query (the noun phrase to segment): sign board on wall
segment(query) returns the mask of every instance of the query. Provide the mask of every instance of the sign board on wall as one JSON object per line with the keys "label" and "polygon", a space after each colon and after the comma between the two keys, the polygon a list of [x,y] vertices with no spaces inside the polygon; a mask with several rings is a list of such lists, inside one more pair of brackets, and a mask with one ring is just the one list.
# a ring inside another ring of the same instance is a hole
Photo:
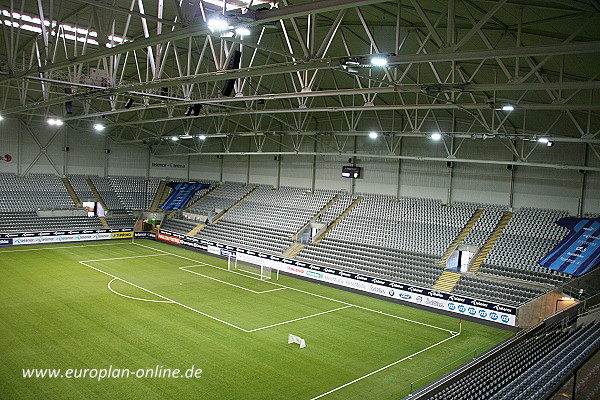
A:
{"label": "sign board on wall", "polygon": [[10,154],[6,154],[4,155],[0,155],[0,161],[9,162],[10,162],[14,159],[13,158]]}
{"label": "sign board on wall", "polygon": [[78,230],[50,231],[27,233],[10,233],[0,234],[0,245],[11,245],[16,246],[20,245],[41,244],[46,244],[68,242],[103,240],[133,238],[133,228],[121,228],[119,229],[100,229],[94,230],[90,229]]}
{"label": "sign board on wall", "polygon": [[277,256],[207,241],[202,239],[168,231],[160,230],[159,240],[206,250],[213,254],[225,255],[235,251],[238,261],[267,266],[287,273],[337,285],[425,306],[436,309],[507,325],[515,326],[517,309],[513,307],[463,296],[458,296],[410,285],[385,280],[335,269],[306,263]]}
{"label": "sign board on wall", "polygon": [[151,168],[167,170],[187,170],[187,163],[182,160],[172,161],[161,158],[152,158],[150,165]]}

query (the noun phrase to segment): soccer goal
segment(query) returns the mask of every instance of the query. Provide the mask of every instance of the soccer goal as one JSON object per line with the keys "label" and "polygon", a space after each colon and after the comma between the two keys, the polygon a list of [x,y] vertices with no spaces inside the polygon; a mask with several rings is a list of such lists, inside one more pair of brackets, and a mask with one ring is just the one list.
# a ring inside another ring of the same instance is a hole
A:
{"label": "soccer goal", "polygon": [[278,280],[279,276],[279,271],[277,270],[273,271],[273,268],[263,265],[254,264],[247,262],[238,262],[238,258],[229,254],[228,259],[228,271],[235,272],[239,272],[247,274],[255,275],[261,280],[272,280],[270,279]]}

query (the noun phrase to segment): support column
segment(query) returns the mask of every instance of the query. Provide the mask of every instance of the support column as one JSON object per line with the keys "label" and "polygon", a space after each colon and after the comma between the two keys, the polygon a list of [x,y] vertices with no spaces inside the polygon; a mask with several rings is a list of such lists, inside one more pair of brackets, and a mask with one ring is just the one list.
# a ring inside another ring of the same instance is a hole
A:
{"label": "support column", "polygon": [[[282,159],[282,155],[280,154],[276,156],[277,158],[277,170],[276,183],[275,188],[278,189],[280,188],[281,184],[281,173]],[[280,152],[281,150],[281,143],[280,145]]]}
{"label": "support column", "polygon": [[222,154],[220,157],[220,169],[219,182],[222,183],[223,181],[224,157]]}
{"label": "support column", "polygon": [[18,133],[17,140],[17,168],[16,172],[19,177],[21,176],[22,170],[22,130],[21,121],[17,121],[17,128],[18,126],[17,133]]}
{"label": "support column", "polygon": [[251,161],[251,157],[249,154],[247,157],[247,168],[246,181],[246,185],[249,185],[250,183],[250,173]]}
{"label": "support column", "polygon": [[452,161],[449,167],[448,166],[449,172],[449,181],[448,188],[447,199],[446,204],[450,205],[452,202],[452,197],[453,177],[453,168],[454,164]]}
{"label": "support column", "polygon": [[191,163],[191,158],[188,151],[187,160],[187,181],[190,181],[190,177]]}
{"label": "support column", "polygon": [[69,152],[66,149],[69,147],[68,142],[69,132],[69,128],[68,124],[65,128],[64,132],[63,153],[64,151],[63,166],[63,172],[62,177],[66,177],[67,176],[68,166],[68,156]]}
{"label": "support column", "polygon": [[146,169],[146,179],[147,181],[150,177],[151,163],[151,150],[148,146],[148,153]]}
{"label": "support column", "polygon": [[106,178],[108,177],[109,163],[109,155],[110,151],[109,146],[109,141],[108,137],[106,137],[105,142],[105,150],[104,148],[105,156],[104,175],[105,179]]}
{"label": "support column", "polygon": [[313,155],[312,169],[311,180],[311,192],[315,192],[316,180],[316,162],[317,158],[316,154],[317,150],[317,142],[315,138],[314,143],[313,150],[315,154],[316,155]]}
{"label": "support column", "polygon": [[[397,182],[397,193],[396,198],[400,198],[402,194],[401,188],[401,184],[402,164],[402,158],[398,158]],[[401,157],[402,153],[402,137],[400,137],[399,140],[399,154]]]}
{"label": "support column", "polygon": [[[355,191],[355,179],[351,177],[350,182],[350,192],[349,190],[350,195],[354,195]],[[353,141],[353,154],[357,154],[357,136],[354,136]],[[356,165],[356,158],[354,155],[352,158],[352,166],[355,167]]]}
{"label": "support column", "polygon": [[[510,172],[509,188],[508,195],[509,195],[508,200],[508,207],[511,212],[513,208],[514,183],[514,178],[515,170],[516,166],[513,164],[509,164],[511,165]],[[512,158],[514,162],[514,154]]]}
{"label": "support column", "polygon": [[[580,170],[580,189],[578,207],[577,216],[581,218],[584,213],[584,200],[586,184],[586,180],[587,170]],[[584,143],[583,166],[587,166],[588,143]]]}

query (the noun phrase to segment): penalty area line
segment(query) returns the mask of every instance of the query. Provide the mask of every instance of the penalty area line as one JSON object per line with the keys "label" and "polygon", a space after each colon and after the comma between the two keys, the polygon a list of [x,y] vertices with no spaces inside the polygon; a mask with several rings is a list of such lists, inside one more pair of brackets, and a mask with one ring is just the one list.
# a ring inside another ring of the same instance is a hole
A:
{"label": "penalty area line", "polygon": [[245,329],[228,322],[195,309],[182,303],[176,301],[165,296],[159,294],[148,289],[142,287],[126,280],[118,277],[100,269],[92,266],[82,261],[78,262],[87,267],[109,276],[115,279],[120,280],[142,290],[164,299],[172,303],[180,306],[194,312],[216,321],[237,329],[244,332],[248,333],[249,332]]}
{"label": "penalty area line", "polygon": [[[403,317],[391,314],[381,311],[335,299],[296,288],[284,285],[278,283],[265,281],[267,283],[277,286],[324,299],[365,310],[371,312],[412,323],[447,332],[453,335],[455,332],[451,330],[433,325]],[[136,243],[134,244],[163,253],[191,261],[202,265],[206,265],[218,269],[225,270],[227,269],[222,268],[183,256],[152,247]],[[242,275],[252,279],[259,279],[246,275]],[[231,271],[229,272],[236,273],[235,271]]]}
{"label": "penalty area line", "polygon": [[287,289],[283,287],[261,291],[257,291],[241,286],[209,276],[193,271],[188,270],[187,268],[199,267],[204,265],[193,265],[191,266],[178,267],[182,270],[212,280],[231,286],[244,290],[248,291],[255,294],[262,294],[280,290]]}
{"label": "penalty area line", "polygon": [[400,363],[406,360],[412,359],[414,357],[445,342],[459,336],[459,333],[451,336],[424,349],[421,350],[403,358],[362,376],[322,394],[312,398],[309,400],[314,400],[319,399],[346,387],[366,378]]}
{"label": "penalty area line", "polygon": [[120,280],[121,279],[114,278],[110,281],[109,281],[107,285],[109,290],[115,294],[124,297],[135,300],[148,302],[163,303],[171,303],[171,301],[163,300],[158,300],[144,299],[136,297],[126,295],[119,292],[118,292],[112,288],[111,284],[116,280]]}
{"label": "penalty area line", "polygon": [[254,332],[266,329],[273,327],[290,323],[318,316],[325,314],[334,312],[348,308],[352,307],[354,307],[349,305],[349,306],[340,307],[335,309],[329,310],[322,312],[290,320],[281,322],[266,326],[250,330],[247,331],[249,332]]}

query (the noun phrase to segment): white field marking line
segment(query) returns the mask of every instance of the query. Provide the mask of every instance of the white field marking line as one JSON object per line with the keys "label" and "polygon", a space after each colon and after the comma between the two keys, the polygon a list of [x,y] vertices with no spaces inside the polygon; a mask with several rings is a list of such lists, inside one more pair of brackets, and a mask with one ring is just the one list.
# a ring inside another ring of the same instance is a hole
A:
{"label": "white field marking line", "polygon": [[123,257],[109,258],[103,259],[99,259],[87,260],[79,261],[82,262],[89,262],[104,261],[121,260],[125,259],[142,258],[149,257],[166,256],[163,254],[152,254],[150,255],[129,256]]}
{"label": "white field marking line", "polygon": [[[447,332],[454,335],[456,332],[451,330],[425,323],[394,315],[380,311],[361,306],[335,299],[313,293],[292,287],[272,282],[264,281],[267,283],[285,288],[310,295],[342,304],[351,306],[397,319],[440,330]],[[196,260],[159,249],[136,243],[134,244],[177,257],[223,270],[227,269],[222,268]],[[241,274],[252,279],[258,279],[253,277]]]}
{"label": "white field marking line", "polygon": [[215,278],[196,272],[188,270],[186,269],[189,268],[198,267],[203,265],[193,265],[189,266],[179,267],[181,270],[197,275],[201,276],[205,278],[220,282],[224,284],[228,285],[244,290],[257,294],[262,294],[280,290],[284,290],[287,288],[279,288],[261,291],[257,291],[241,286]]}
{"label": "white field marking line", "polygon": [[419,354],[439,345],[460,335],[461,334],[457,333],[428,347],[396,361],[378,369],[360,377],[340,386],[333,389],[327,392],[312,398],[311,400],[315,400],[321,398],[341,389],[384,370],[402,362],[408,359],[411,359]]}
{"label": "white field marking line", "polygon": [[135,300],[150,302],[163,303],[171,303],[171,301],[163,300],[156,300],[144,299],[126,295],[118,292],[111,287],[111,283],[115,281],[116,280],[121,280],[115,278],[108,282],[108,289],[115,294],[119,295],[120,296]]}
{"label": "white field marking line", "polygon": [[325,314],[330,313],[344,309],[354,307],[350,305],[342,307],[314,314],[282,322],[250,330],[247,332],[254,332],[266,329],[273,327],[290,323],[305,319],[311,318],[317,316]]}
{"label": "white field marking line", "polygon": [[248,333],[247,330],[225,321],[195,309],[191,307],[181,303],[159,294],[135,284],[111,274],[98,268],[92,266],[80,260],[79,263],[113,278],[122,281],[156,296],[164,299],[172,303],[209,318],[242,331]]}
{"label": "white field marking line", "polygon": [[131,243],[112,243],[100,244],[84,245],[76,246],[78,245],[68,246],[55,246],[50,243],[49,242],[48,247],[40,248],[19,249],[9,250],[0,250],[0,253],[18,252],[35,251],[45,250],[64,249],[78,248],[89,247],[108,246],[125,245],[131,245]]}

